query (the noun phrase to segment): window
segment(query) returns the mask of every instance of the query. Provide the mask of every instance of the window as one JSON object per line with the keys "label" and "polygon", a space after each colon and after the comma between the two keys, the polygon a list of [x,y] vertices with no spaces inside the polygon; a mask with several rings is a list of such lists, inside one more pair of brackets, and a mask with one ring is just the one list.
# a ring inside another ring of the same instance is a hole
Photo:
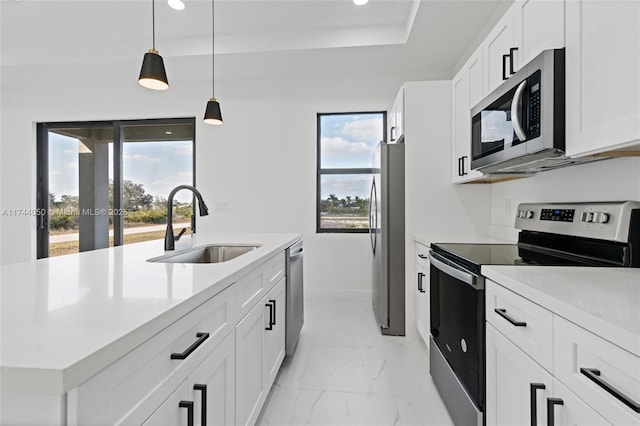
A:
{"label": "window", "polygon": [[386,112],[363,112],[361,113],[321,113],[317,115],[317,232],[352,233],[366,233],[369,229],[369,203],[373,172],[372,164],[374,151],[379,142],[385,140],[386,128]]}
{"label": "window", "polygon": [[[194,184],[195,144],[195,118],[172,119],[54,123],[38,123],[37,192],[38,211],[44,213],[37,221],[37,257],[42,258],[155,239],[163,239],[166,222],[166,199],[171,189],[180,184]],[[181,190],[174,200],[174,227],[191,228],[194,208],[192,193]]]}

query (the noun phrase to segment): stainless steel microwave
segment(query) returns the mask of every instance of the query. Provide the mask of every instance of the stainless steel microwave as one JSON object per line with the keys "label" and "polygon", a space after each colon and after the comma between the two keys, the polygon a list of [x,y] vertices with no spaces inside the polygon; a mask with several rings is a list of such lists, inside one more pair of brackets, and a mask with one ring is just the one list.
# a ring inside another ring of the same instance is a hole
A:
{"label": "stainless steel microwave", "polygon": [[471,110],[471,168],[486,173],[530,173],[565,165],[574,164],[574,160],[565,158],[565,49],[545,50],[504,82]]}

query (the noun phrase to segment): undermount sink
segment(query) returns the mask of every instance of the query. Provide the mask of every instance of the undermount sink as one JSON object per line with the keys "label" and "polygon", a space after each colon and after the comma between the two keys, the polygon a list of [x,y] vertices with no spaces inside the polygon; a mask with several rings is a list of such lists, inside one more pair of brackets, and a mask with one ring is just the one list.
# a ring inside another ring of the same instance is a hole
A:
{"label": "undermount sink", "polygon": [[261,245],[207,245],[161,256],[146,260],[150,262],[171,263],[219,263],[228,261],[257,249]]}

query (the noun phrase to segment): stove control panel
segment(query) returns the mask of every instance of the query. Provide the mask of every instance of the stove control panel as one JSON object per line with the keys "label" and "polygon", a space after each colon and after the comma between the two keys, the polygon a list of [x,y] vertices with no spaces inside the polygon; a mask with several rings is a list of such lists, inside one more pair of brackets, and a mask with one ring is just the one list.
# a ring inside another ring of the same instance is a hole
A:
{"label": "stove control panel", "polygon": [[525,203],[519,204],[515,220],[515,228],[523,230],[577,236],[625,243],[629,241],[629,232],[631,228],[632,212],[636,212],[633,216],[635,221],[640,220],[640,201],[623,201],[619,202],[562,203]]}

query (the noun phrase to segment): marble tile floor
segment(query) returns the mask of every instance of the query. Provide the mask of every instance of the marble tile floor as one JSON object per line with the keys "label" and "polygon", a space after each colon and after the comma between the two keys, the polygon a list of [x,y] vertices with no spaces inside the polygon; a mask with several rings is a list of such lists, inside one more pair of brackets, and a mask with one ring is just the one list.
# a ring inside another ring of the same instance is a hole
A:
{"label": "marble tile floor", "polygon": [[333,426],[352,425],[410,425],[441,426],[453,424],[428,372],[428,359],[425,345],[420,338],[410,339],[403,337],[382,336],[377,329],[370,300],[370,294],[365,292],[307,291],[305,298],[305,322],[295,355],[284,363],[257,422],[261,426],[308,425],[329,425]]}

